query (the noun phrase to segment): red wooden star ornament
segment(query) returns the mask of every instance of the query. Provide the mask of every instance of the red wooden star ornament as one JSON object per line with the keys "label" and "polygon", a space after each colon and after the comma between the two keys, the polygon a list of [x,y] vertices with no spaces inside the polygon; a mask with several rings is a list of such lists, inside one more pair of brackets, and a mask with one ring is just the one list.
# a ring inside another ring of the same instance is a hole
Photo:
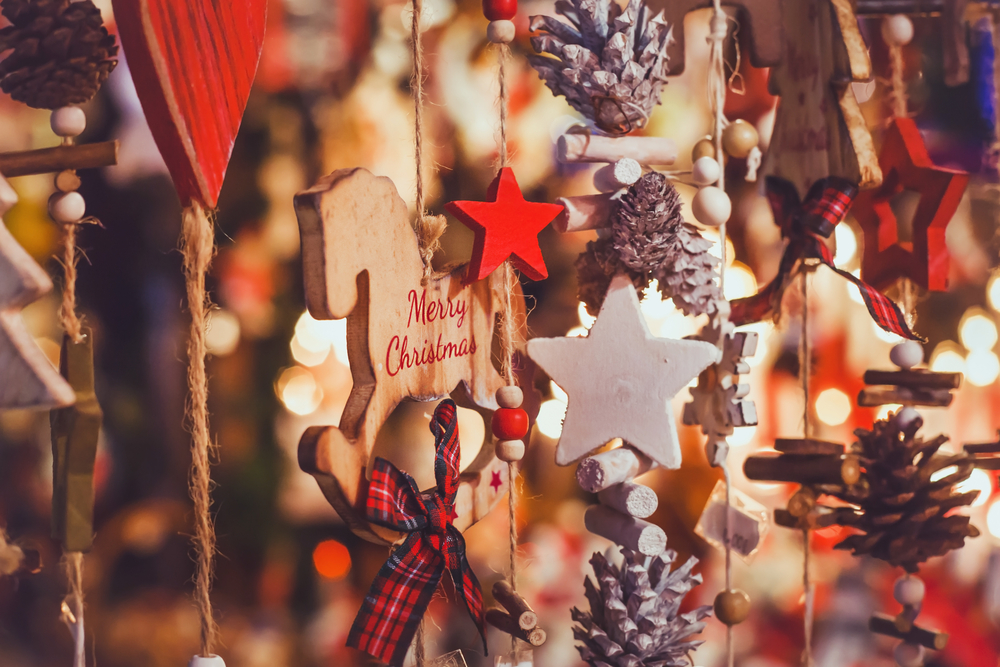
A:
{"label": "red wooden star ornament", "polygon": [[[884,289],[900,278],[908,278],[925,289],[943,292],[947,287],[949,257],[945,241],[945,231],[959,204],[969,180],[969,173],[935,166],[931,160],[916,124],[910,118],[894,118],[886,133],[879,160],[884,176],[883,184],[877,189],[861,192],[856,198],[851,211],[863,230],[864,246],[861,270],[861,279],[879,289]],[[905,190],[919,192],[920,199],[911,223],[911,241],[901,240],[900,224],[890,206],[891,199]]]}
{"label": "red wooden star ornament", "polygon": [[563,211],[562,205],[529,202],[524,199],[512,169],[504,167],[490,185],[487,202],[457,201],[446,204],[446,209],[466,226],[475,232],[474,246],[464,283],[469,284],[485,278],[509,258],[520,271],[531,280],[541,280],[548,276],[537,238],[538,233]]}

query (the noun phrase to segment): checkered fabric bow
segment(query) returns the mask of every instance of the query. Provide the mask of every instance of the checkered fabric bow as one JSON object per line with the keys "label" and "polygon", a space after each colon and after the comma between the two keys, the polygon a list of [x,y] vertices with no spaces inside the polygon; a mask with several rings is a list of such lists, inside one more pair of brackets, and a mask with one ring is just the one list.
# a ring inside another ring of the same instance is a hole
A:
{"label": "checkered fabric bow", "polygon": [[768,176],[766,184],[766,192],[776,223],[780,226],[782,236],[789,239],[781,260],[776,278],[756,295],[732,301],[730,319],[736,326],[762,320],[779,309],[783,291],[795,265],[800,259],[817,258],[835,272],[856,285],[872,318],[883,329],[908,339],[921,340],[908,326],[901,311],[893,301],[852,274],[834,267],[832,254],[821,237],[828,237],[845,217],[858,191],[856,185],[837,177],[828,177],[814,183],[804,202],[800,202],[795,186],[784,179]]}
{"label": "checkered fabric bow", "polygon": [[439,404],[430,423],[430,428],[436,439],[435,475],[438,488],[434,491],[421,493],[412,477],[384,459],[376,458],[367,500],[367,517],[370,522],[408,534],[403,543],[394,549],[374,580],[350,631],[346,646],[362,650],[394,667],[401,666],[422,618],[446,568],[450,573],[457,593],[478,627],[486,650],[484,614],[480,584],[466,560],[464,536],[452,525],[453,509],[459,482],[459,438],[455,402],[447,398]]}

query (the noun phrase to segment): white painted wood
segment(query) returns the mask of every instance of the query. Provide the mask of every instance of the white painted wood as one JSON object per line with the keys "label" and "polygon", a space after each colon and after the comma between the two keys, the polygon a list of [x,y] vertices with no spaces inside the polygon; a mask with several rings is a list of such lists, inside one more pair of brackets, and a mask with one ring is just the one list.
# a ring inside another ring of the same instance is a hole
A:
{"label": "white painted wood", "polygon": [[583,489],[591,493],[597,493],[614,485],[629,481],[642,474],[658,466],[647,457],[628,446],[622,446],[583,459],[578,466],[576,475],[578,483]]}
{"label": "white painted wood", "polygon": [[598,495],[599,503],[635,518],[643,519],[649,517],[656,511],[658,504],[658,499],[653,489],[634,482],[623,482],[612,486],[602,491]]}
{"label": "white painted wood", "polygon": [[214,654],[209,656],[203,656],[197,655],[191,658],[188,667],[226,667],[224,660],[219,656]]}
{"label": "white painted wood", "polygon": [[564,206],[564,211],[558,215],[551,225],[560,232],[573,232],[607,228],[611,226],[611,216],[614,206],[613,193],[603,193],[599,194],[557,198],[556,203]]}
{"label": "white painted wood", "polygon": [[[67,406],[75,402],[75,393],[38,346],[24,324],[20,310],[52,289],[52,282],[47,274],[16,241],[4,225],[0,223],[0,408],[46,408]],[[0,175],[0,216],[16,203],[17,196],[4,178]]]}
{"label": "white painted wood", "polygon": [[585,525],[587,530],[644,555],[655,556],[663,552],[666,547],[667,539],[663,530],[658,526],[643,520],[627,516],[602,505],[593,505],[588,508],[585,514]]}
{"label": "white painted wood", "polygon": [[612,193],[632,185],[642,177],[642,167],[638,162],[630,158],[623,158],[613,163],[608,164],[594,172],[593,181],[594,187],[601,192]]}
{"label": "white painted wood", "polygon": [[619,275],[613,279],[598,317],[587,337],[550,338],[534,339],[527,344],[528,355],[568,394],[568,408],[556,454],[557,465],[568,465],[616,438],[620,438],[664,467],[680,468],[681,456],[671,399],[703,370],[719,359],[718,347],[703,341],[666,339],[653,336],[646,325],[633,284],[627,277]]}
{"label": "white painted wood", "polygon": [[607,137],[599,135],[568,133],[560,136],[557,142],[558,159],[562,162],[601,162],[612,163],[624,158],[630,158],[642,165],[650,166],[657,165],[672,165],[678,156],[677,142],[670,138],[641,136]]}

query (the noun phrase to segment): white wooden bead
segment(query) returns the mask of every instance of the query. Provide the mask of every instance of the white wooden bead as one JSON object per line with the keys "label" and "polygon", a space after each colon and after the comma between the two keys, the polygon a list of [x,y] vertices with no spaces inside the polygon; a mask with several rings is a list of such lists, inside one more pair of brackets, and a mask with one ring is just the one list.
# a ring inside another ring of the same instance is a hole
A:
{"label": "white wooden bead", "polygon": [[214,655],[206,656],[195,655],[190,661],[188,667],[226,667],[224,660],[220,656],[212,654]]}
{"label": "white wooden bead", "polygon": [[894,656],[896,663],[899,667],[923,667],[924,663],[924,647],[916,644],[902,643],[897,646],[894,652]]}
{"label": "white wooden bead", "polygon": [[86,129],[86,116],[83,110],[78,107],[69,106],[62,107],[53,111],[50,118],[50,125],[54,133],[61,137],[75,137],[80,135]]}
{"label": "white wooden bead", "polygon": [[83,218],[86,212],[86,204],[82,195],[75,191],[66,193],[58,193],[52,196],[49,201],[49,212],[51,217],[57,222],[65,224],[77,222]]}
{"label": "white wooden bead", "polygon": [[908,340],[895,345],[890,352],[890,360],[900,368],[908,370],[921,363],[924,358],[924,353],[922,345],[918,341]]}
{"label": "white wooden bead", "polygon": [[895,415],[894,419],[899,427],[905,429],[916,420],[921,418],[921,417],[918,411],[911,407],[907,406],[900,409]]}
{"label": "white wooden bead", "polygon": [[704,156],[699,158],[694,162],[692,170],[692,178],[697,185],[702,186],[706,186],[717,182],[720,175],[720,167],[718,162],[713,158],[709,156]]}
{"label": "white wooden bead", "polygon": [[514,462],[519,461],[523,458],[525,451],[525,447],[523,441],[517,440],[506,440],[504,441],[498,441],[495,446],[495,453],[498,459],[505,462]]}
{"label": "white wooden bead", "polygon": [[925,584],[920,578],[912,575],[906,575],[897,579],[895,583],[893,592],[894,598],[899,604],[915,606],[919,605],[923,600],[925,593]]}
{"label": "white wooden bead", "polygon": [[523,401],[523,393],[519,386],[513,385],[504,386],[497,390],[496,395],[497,402],[501,408],[516,408],[520,407]]}
{"label": "white wooden bead", "polygon": [[882,23],[882,35],[886,42],[891,46],[900,46],[908,44],[913,39],[914,33],[914,28],[911,20],[906,15],[896,14],[885,18]]}
{"label": "white wooden bead", "polygon": [[515,24],[509,20],[498,20],[490,22],[487,28],[487,38],[492,43],[499,43],[506,44],[512,42],[516,33]]}
{"label": "white wooden bead", "polygon": [[707,226],[718,227],[728,221],[732,211],[732,204],[727,194],[720,188],[713,186],[707,186],[697,192],[692,202],[692,211],[696,220]]}

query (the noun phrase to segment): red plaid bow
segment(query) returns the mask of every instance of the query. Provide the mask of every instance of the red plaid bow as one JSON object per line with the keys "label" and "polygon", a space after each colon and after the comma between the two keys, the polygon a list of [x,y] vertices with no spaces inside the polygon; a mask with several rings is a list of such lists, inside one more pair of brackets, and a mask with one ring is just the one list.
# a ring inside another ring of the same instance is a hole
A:
{"label": "red plaid bow", "polygon": [[458,488],[460,447],[455,403],[450,398],[439,403],[429,426],[436,439],[435,474],[438,486],[435,491],[420,493],[413,478],[384,459],[376,458],[367,500],[367,517],[369,521],[408,534],[404,542],[394,550],[375,578],[349,634],[347,646],[359,649],[395,667],[401,665],[420,622],[446,568],[450,573],[457,592],[479,629],[486,650],[484,616],[481,588],[465,557],[465,542],[460,532],[452,525],[453,507]]}
{"label": "red plaid bow", "polygon": [[822,179],[813,184],[804,202],[800,202],[795,186],[783,179],[769,176],[766,183],[766,192],[776,222],[781,228],[782,236],[789,239],[774,280],[754,296],[733,300],[730,319],[736,326],[762,320],[779,308],[785,285],[797,261],[806,258],[817,258],[834,271],[856,285],[872,318],[883,329],[909,339],[921,340],[908,326],[901,311],[893,301],[852,274],[835,267],[831,253],[821,237],[828,237],[846,215],[858,191],[856,186],[844,179],[833,177]]}

